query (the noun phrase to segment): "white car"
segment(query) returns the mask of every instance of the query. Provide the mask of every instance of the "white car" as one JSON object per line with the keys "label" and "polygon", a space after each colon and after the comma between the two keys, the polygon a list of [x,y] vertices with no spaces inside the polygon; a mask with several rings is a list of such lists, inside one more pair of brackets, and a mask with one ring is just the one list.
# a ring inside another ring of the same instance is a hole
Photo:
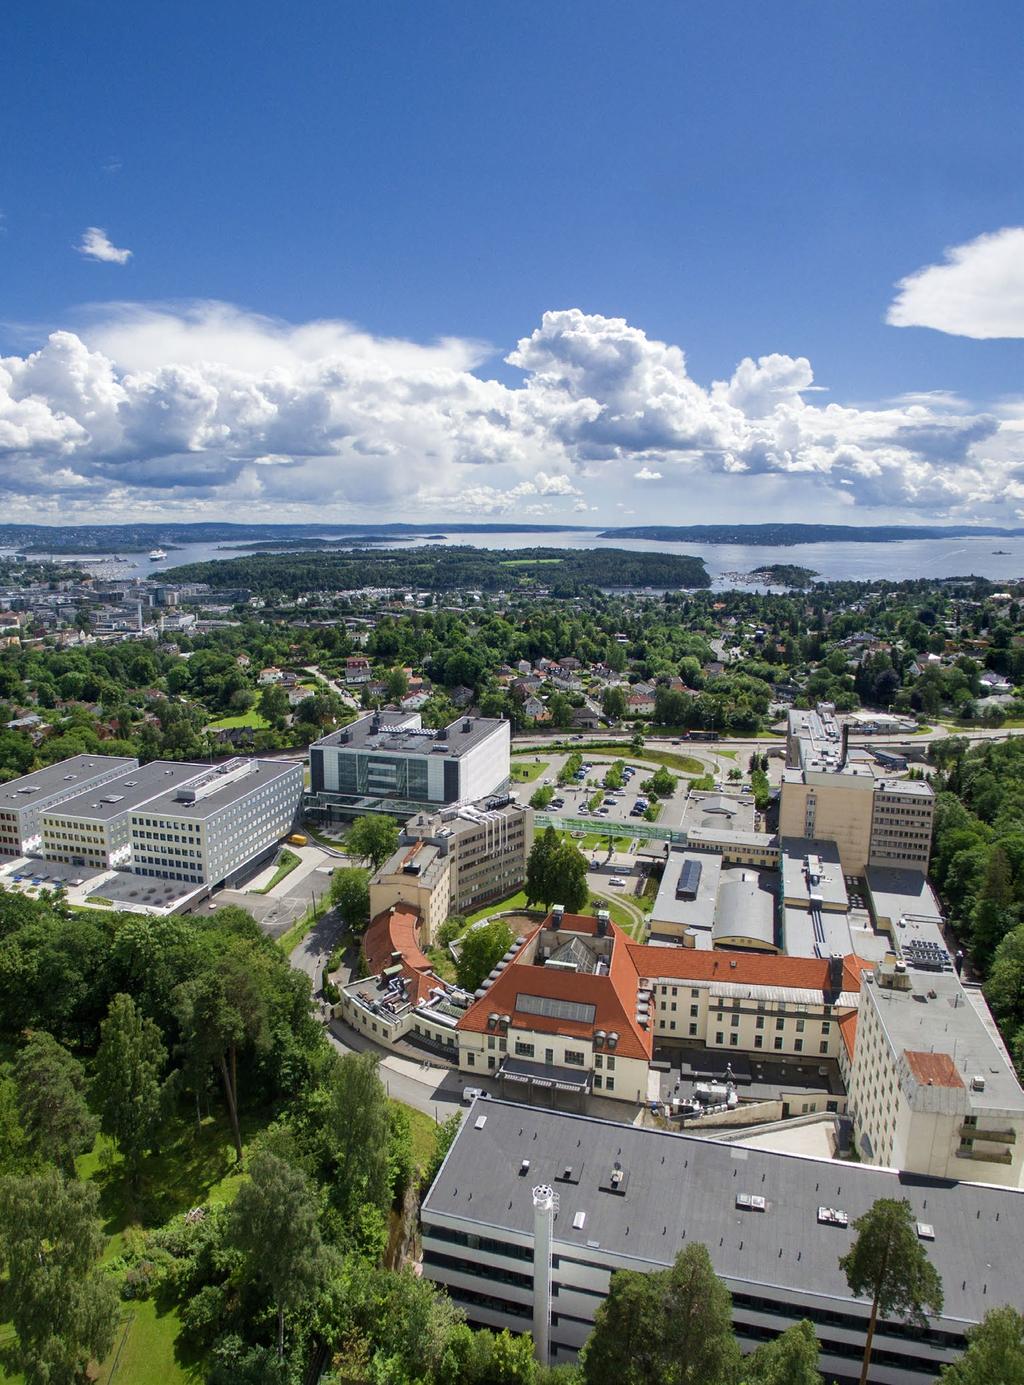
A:
{"label": "white car", "polygon": [[611,887],[618,888],[625,888],[626,883],[624,879],[617,877],[611,877],[608,883]]}

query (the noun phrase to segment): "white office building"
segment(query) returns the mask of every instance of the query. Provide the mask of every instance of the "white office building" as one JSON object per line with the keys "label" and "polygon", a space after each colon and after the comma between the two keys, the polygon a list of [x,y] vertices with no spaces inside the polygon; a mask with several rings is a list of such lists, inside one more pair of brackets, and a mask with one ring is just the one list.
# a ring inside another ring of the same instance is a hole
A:
{"label": "white office building", "polygon": [[0,856],[17,857],[41,853],[43,849],[42,818],[44,812],[89,790],[94,790],[138,767],[137,758],[81,754],[0,785]]}
{"label": "white office building", "polygon": [[136,874],[180,880],[194,884],[216,885],[252,867],[262,855],[269,853],[280,839],[290,831],[303,791],[303,766],[290,762],[238,759],[214,768],[205,767],[199,776],[165,789],[161,794],[138,806],[131,814],[132,865]]}
{"label": "white office building", "polygon": [[505,720],[462,716],[442,729],[423,728],[419,712],[374,712],[326,736],[310,747],[311,790],[307,800],[307,812],[327,820],[369,812],[389,812],[405,816],[418,811],[477,801],[506,792],[510,777],[510,725]]}

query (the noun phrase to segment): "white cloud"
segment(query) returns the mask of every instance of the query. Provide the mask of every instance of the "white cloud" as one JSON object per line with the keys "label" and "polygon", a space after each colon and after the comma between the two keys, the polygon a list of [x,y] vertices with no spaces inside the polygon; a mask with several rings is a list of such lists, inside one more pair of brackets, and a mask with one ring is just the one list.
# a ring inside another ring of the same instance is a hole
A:
{"label": "white cloud", "polygon": [[98,227],[87,227],[83,233],[82,240],[76,248],[83,257],[102,262],[123,265],[132,257],[132,250],[115,247],[109,239],[105,230]]}
{"label": "white cloud", "polygon": [[1024,227],[1008,227],[946,250],[946,263],[927,266],[901,280],[886,319],[892,326],[925,326],[946,333],[980,339],[1024,337]]}
{"label": "white cloud", "polygon": [[109,516],[116,496],[122,516],[172,512],[268,518],[340,518],[358,508],[387,517],[584,512],[599,494],[602,506],[625,505],[654,480],[689,496],[715,494],[743,512],[755,491],[779,512],[798,500],[801,514],[842,506],[883,507],[890,515],[1011,517],[1020,496],[1007,488],[1024,476],[1024,404],[1006,400],[992,414],[971,409],[956,396],[915,393],[873,408],[819,402],[809,360],[777,354],[742,359],[730,379],[702,385],[689,376],[683,351],[621,320],[569,310],[548,313],[507,359],[524,373],[519,384],[485,378],[486,346],[450,337],[426,344],[373,336],[341,320],[288,324],[218,303],[176,305],[114,304],[77,332],[57,331],[34,353],[0,359],[0,488],[8,511],[20,504],[43,516],[52,500],[57,518]]}

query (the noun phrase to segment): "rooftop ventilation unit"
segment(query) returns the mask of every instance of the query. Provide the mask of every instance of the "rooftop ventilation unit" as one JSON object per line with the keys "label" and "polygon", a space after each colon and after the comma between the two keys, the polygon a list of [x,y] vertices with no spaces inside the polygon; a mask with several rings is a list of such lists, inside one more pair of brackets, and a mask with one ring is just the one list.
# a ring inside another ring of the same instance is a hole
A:
{"label": "rooftop ventilation unit", "polygon": [[919,1239],[924,1240],[934,1241],[935,1237],[934,1225],[921,1222],[917,1222],[916,1228]]}
{"label": "rooftop ventilation unit", "polygon": [[984,1075],[977,1074],[971,1077],[971,1090],[981,1092],[985,1090],[986,1082]]}
{"label": "rooftop ventilation unit", "polygon": [[585,1226],[586,1214],[584,1211],[577,1211],[573,1218],[573,1229],[580,1230]]}

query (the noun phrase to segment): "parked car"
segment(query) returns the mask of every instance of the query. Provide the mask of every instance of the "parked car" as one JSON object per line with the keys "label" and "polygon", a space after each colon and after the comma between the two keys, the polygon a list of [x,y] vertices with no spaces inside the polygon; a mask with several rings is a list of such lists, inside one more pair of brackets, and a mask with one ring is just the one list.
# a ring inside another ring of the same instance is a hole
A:
{"label": "parked car", "polygon": [[609,885],[616,888],[625,888],[626,884],[625,880],[619,877],[612,877],[609,881]]}
{"label": "parked car", "polygon": [[478,1087],[472,1086],[467,1086],[463,1089],[461,1101],[465,1105],[471,1105],[475,1099],[490,1099],[490,1094]]}

